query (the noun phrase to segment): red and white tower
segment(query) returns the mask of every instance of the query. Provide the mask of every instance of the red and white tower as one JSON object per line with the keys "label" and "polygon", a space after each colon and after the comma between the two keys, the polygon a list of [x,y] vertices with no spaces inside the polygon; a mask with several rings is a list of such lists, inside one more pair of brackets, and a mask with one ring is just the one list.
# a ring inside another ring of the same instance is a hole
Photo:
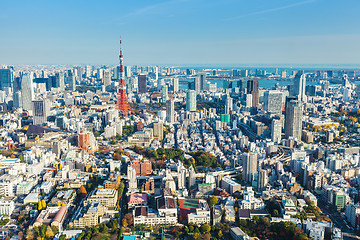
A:
{"label": "red and white tower", "polygon": [[117,97],[116,109],[120,111],[124,116],[128,116],[130,110],[130,106],[127,99],[124,70],[123,61],[122,47],[121,46],[122,42],[120,38],[120,53],[119,58],[120,62],[119,75],[119,84],[118,88]]}

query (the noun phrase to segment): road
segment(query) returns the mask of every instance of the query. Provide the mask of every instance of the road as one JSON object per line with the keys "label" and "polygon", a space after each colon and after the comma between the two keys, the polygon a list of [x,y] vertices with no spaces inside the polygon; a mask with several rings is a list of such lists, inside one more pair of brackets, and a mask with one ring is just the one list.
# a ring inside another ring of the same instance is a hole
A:
{"label": "road", "polygon": [[329,217],[332,221],[335,227],[339,228],[342,232],[347,233],[352,233],[354,232],[353,228],[349,225],[339,212],[335,212],[329,209],[327,205],[322,201],[318,201],[318,206],[322,211],[323,213]]}

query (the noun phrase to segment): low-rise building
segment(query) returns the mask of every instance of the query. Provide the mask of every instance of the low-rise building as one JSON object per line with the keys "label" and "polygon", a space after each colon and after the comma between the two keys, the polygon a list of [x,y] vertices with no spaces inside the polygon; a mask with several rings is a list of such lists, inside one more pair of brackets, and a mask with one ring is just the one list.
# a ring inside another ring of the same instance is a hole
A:
{"label": "low-rise building", "polygon": [[10,216],[14,210],[15,209],[15,205],[13,201],[11,200],[0,199],[0,215]]}
{"label": "low-rise building", "polygon": [[108,208],[112,207],[116,207],[116,205],[118,198],[118,194],[117,190],[113,189],[96,189],[98,190],[94,190],[92,194],[85,200],[84,204],[89,204],[93,202],[98,202],[102,205]]}
{"label": "low-rise building", "polygon": [[69,223],[69,226],[73,228],[78,228],[82,229],[89,228],[93,227],[99,224],[99,217],[103,216],[107,209],[103,206],[97,202],[92,202],[91,204],[87,206],[83,213],[80,217]]}
{"label": "low-rise building", "polygon": [[61,206],[63,207],[48,207],[44,210],[41,211],[39,215],[35,221],[33,225],[35,227],[39,227],[44,224],[48,225],[55,226],[61,231],[63,223],[65,221],[68,210],[66,206]]}
{"label": "low-rise building", "polygon": [[145,193],[133,193],[135,194],[130,194],[128,200],[128,207],[131,208],[135,206],[147,206],[147,194]]}
{"label": "low-rise building", "polygon": [[223,177],[225,178],[222,178],[221,184],[222,188],[226,190],[228,193],[232,194],[236,192],[241,190],[241,185],[238,183],[232,180],[228,177]]}
{"label": "low-rise building", "polygon": [[253,189],[251,188],[253,187],[247,187],[243,194],[243,201],[242,199],[239,203],[239,208],[242,209],[252,209],[250,210],[257,209],[262,209],[266,206],[265,205],[262,199],[255,198]]}
{"label": "low-rise building", "polygon": [[39,200],[39,194],[37,193],[29,193],[25,198],[23,201],[24,201],[24,204],[33,203],[37,203]]}
{"label": "low-rise building", "polygon": [[200,225],[205,223],[209,224],[210,222],[210,210],[208,205],[206,201],[205,200],[193,199],[182,199],[184,200],[179,200],[180,207],[180,212],[182,221],[187,221],[188,224],[192,224],[191,223]]}

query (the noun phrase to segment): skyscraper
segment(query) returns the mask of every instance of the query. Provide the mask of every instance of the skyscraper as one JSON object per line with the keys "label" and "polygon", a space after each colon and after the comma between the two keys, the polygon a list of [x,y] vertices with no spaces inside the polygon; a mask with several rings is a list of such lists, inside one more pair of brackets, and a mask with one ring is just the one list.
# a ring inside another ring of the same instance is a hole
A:
{"label": "skyscraper", "polygon": [[22,108],[22,98],[21,91],[17,91],[13,93],[13,107],[16,108]]}
{"label": "skyscraper", "polygon": [[130,187],[128,187],[131,192],[131,190],[133,191],[138,190],[137,183],[137,177],[135,168],[130,165],[132,164],[129,164],[127,168],[127,176],[129,181],[128,186]]}
{"label": "skyscraper", "polygon": [[158,138],[160,140],[164,139],[163,138],[163,123],[161,122],[155,122],[153,125],[153,129],[154,137]]}
{"label": "skyscraper", "polygon": [[206,91],[207,89],[206,77],[206,73],[199,73],[198,75],[200,83],[200,91]]}
{"label": "skyscraper", "polygon": [[146,87],[147,83],[147,76],[145,75],[138,75],[138,93],[146,93],[147,89]]}
{"label": "skyscraper", "polygon": [[282,110],[282,92],[274,90],[269,90],[264,93],[264,110],[270,112],[268,113],[281,114]]}
{"label": "skyscraper", "polygon": [[170,99],[166,101],[166,121],[170,123],[171,124],[175,122],[175,116],[174,105],[174,101],[171,99]]}
{"label": "skyscraper", "polygon": [[111,73],[109,69],[105,69],[107,70],[104,70],[103,77],[103,83],[105,87],[111,85]]}
{"label": "skyscraper", "polygon": [[189,111],[195,112],[196,110],[196,92],[193,90],[188,90],[186,97],[186,110]]}
{"label": "skyscraper", "polygon": [[305,92],[306,84],[306,75],[302,72],[298,72],[295,77],[295,79],[293,91],[294,94],[293,95],[297,97],[300,102],[306,102],[306,96]]}
{"label": "skyscraper", "polygon": [[13,71],[12,69],[0,69],[0,89],[3,90],[4,90],[5,87],[13,89],[13,84],[14,80]]}
{"label": "skyscraper", "polygon": [[268,183],[268,178],[267,171],[263,169],[262,168],[259,172],[258,177],[258,184],[257,188],[259,192],[260,191],[264,190],[264,189]]}
{"label": "skyscraper", "polygon": [[186,170],[183,166],[182,168],[178,169],[178,189],[183,189],[185,188],[186,174]]}
{"label": "skyscraper", "polygon": [[125,66],[125,76],[127,77],[131,77],[132,75],[131,66]]}
{"label": "skyscraper", "polygon": [[287,98],[286,104],[285,117],[285,136],[286,138],[293,137],[296,139],[301,140],[302,128],[303,107],[303,106],[300,101],[296,100],[292,100],[291,98]]}
{"label": "skyscraper", "polygon": [[55,74],[56,80],[56,88],[58,88],[62,91],[66,90],[65,89],[64,73],[63,72],[59,72]]}
{"label": "skyscraper", "polygon": [[162,88],[162,102],[165,103],[166,103],[166,102],[168,99],[168,86],[166,85],[165,84]]}
{"label": "skyscraper", "polygon": [[32,111],[32,102],[34,97],[34,93],[33,80],[32,74],[28,73],[24,73],[22,76],[21,87],[22,105],[22,106],[25,110]]}
{"label": "skyscraper", "polygon": [[155,68],[155,79],[157,82],[158,78],[158,72],[159,70],[157,66]]}
{"label": "skyscraper", "polygon": [[92,76],[92,71],[93,73],[92,66],[86,66],[85,68],[85,72],[86,78],[90,78],[88,77]]}
{"label": "skyscraper", "polygon": [[178,92],[179,90],[179,79],[177,78],[173,78],[173,92]]}
{"label": "skyscraper", "polygon": [[248,80],[247,83],[247,93],[252,95],[252,107],[257,107],[259,102],[259,84],[258,80]]}
{"label": "skyscraper", "polygon": [[74,71],[76,71],[76,81],[81,82],[82,80],[83,68],[79,66],[77,67],[76,68],[75,66]]}
{"label": "skyscraper", "polygon": [[271,138],[272,142],[276,143],[280,143],[281,139],[282,128],[282,124],[281,120],[277,119],[273,119],[272,121],[271,130]]}
{"label": "skyscraper", "polygon": [[76,80],[74,74],[70,69],[68,72],[68,74],[69,90],[72,91],[76,91]]}
{"label": "skyscraper", "polygon": [[255,175],[256,175],[258,171],[257,167],[258,169],[257,153],[255,152],[247,152],[242,155],[242,163],[243,171],[242,176],[243,180],[247,182],[252,183],[253,180],[255,180]]}
{"label": "skyscraper", "polygon": [[196,76],[194,80],[194,89],[197,95],[198,94],[199,94],[201,90],[201,88],[200,77],[198,76]]}
{"label": "skyscraper", "polygon": [[226,95],[225,104],[225,114],[230,114],[232,112],[233,106],[233,99],[228,95]]}
{"label": "skyscraper", "polygon": [[50,108],[49,101],[46,99],[42,99],[40,100],[35,100],[31,103],[33,103],[33,124],[36,125],[40,125],[46,122],[48,117],[50,113]]}
{"label": "skyscraper", "polygon": [[189,168],[189,176],[188,187],[189,191],[195,184],[196,180],[195,174],[196,174],[194,169],[192,165]]}

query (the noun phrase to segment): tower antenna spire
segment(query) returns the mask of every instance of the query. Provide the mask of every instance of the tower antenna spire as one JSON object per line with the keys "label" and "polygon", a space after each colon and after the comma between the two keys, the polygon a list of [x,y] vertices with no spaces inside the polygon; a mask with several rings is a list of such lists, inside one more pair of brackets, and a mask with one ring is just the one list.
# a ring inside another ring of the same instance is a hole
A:
{"label": "tower antenna spire", "polygon": [[130,106],[127,99],[126,89],[125,80],[124,68],[123,63],[122,44],[122,39],[120,35],[120,46],[119,65],[119,84],[117,94],[117,98],[116,109],[120,111],[124,116],[128,116],[130,110]]}

